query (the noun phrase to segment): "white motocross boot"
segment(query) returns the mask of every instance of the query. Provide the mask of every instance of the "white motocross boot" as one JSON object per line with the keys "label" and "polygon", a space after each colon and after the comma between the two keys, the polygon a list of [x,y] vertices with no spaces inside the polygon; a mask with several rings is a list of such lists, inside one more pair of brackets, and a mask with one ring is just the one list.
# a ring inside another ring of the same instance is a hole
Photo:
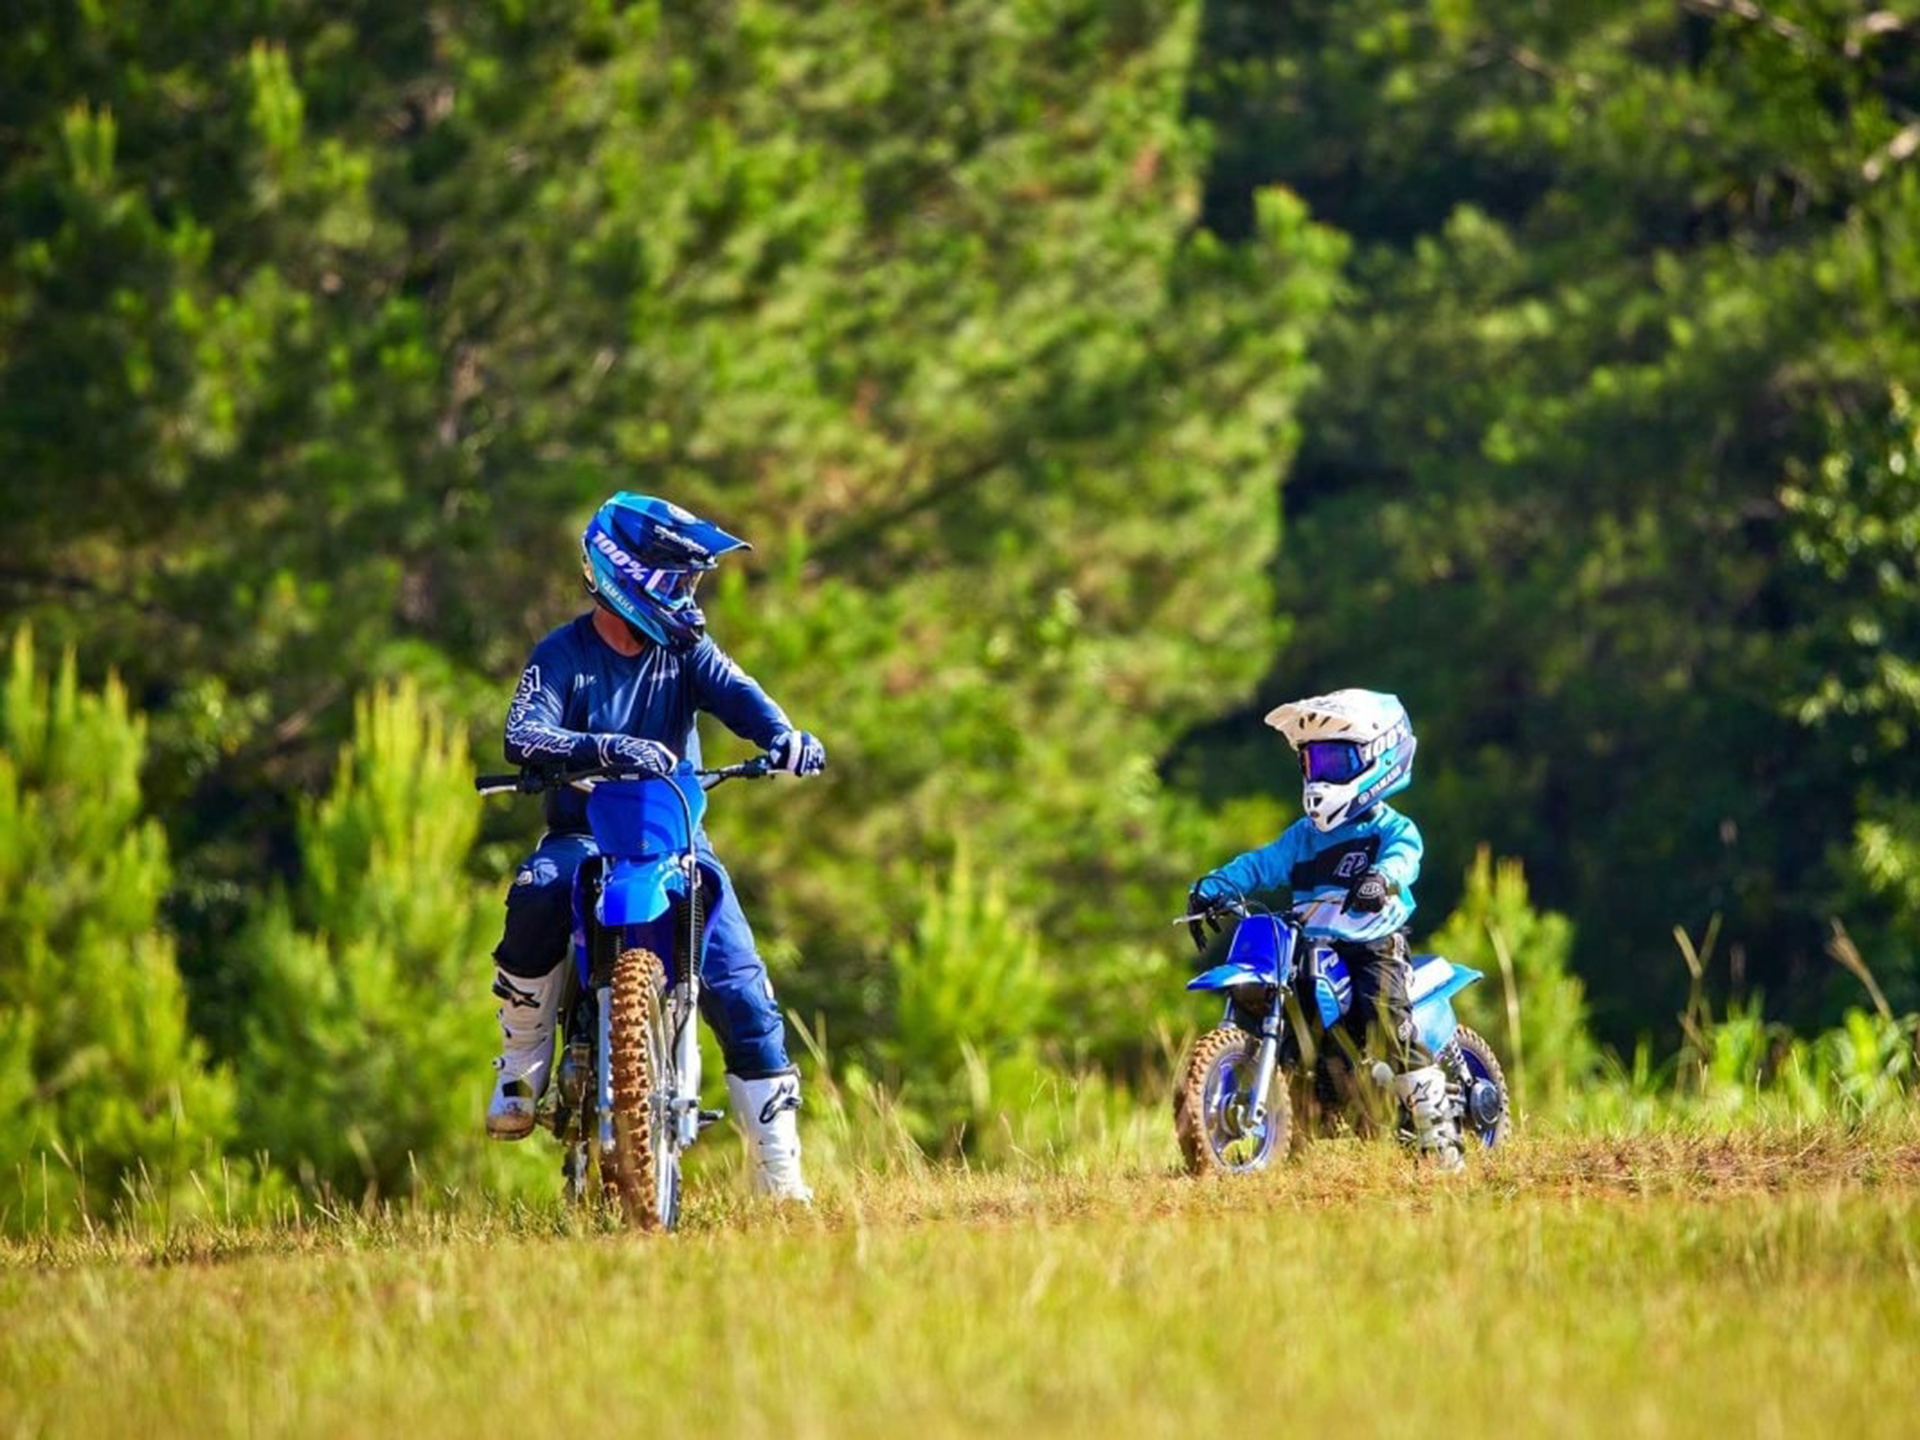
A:
{"label": "white motocross boot", "polygon": [[565,977],[565,961],[540,979],[526,979],[497,968],[492,993],[502,1002],[498,1014],[503,1037],[502,1054],[493,1064],[498,1076],[487,1113],[486,1128],[491,1139],[518,1140],[528,1135],[534,1127],[537,1103],[546,1086],[551,1069],[555,1017]]}
{"label": "white motocross boot", "polygon": [[1457,1171],[1464,1166],[1460,1140],[1448,1102],[1447,1085],[1443,1071],[1436,1065],[1430,1065],[1395,1077],[1394,1084],[1397,1095],[1407,1109],[1413,1124],[1416,1148],[1442,1171]]}
{"label": "white motocross boot", "polygon": [[797,1112],[800,1107],[799,1078],[796,1071],[750,1080],[730,1073],[725,1077],[732,1109],[747,1143],[753,1193],[781,1201],[809,1205],[813,1196],[802,1175],[800,1142],[797,1127]]}

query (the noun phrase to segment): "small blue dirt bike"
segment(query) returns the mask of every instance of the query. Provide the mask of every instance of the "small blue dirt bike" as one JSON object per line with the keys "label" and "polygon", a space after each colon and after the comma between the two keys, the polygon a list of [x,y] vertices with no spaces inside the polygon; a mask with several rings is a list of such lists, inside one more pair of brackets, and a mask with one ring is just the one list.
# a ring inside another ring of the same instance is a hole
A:
{"label": "small blue dirt bike", "polygon": [[[1186,1168],[1190,1174],[1259,1172],[1309,1133],[1327,1133],[1342,1117],[1365,1129],[1370,1115],[1394,1104],[1398,1135],[1411,1144],[1411,1120],[1369,1068],[1359,1065],[1340,1023],[1352,1007],[1354,991],[1347,965],[1330,942],[1347,937],[1341,901],[1319,901],[1278,916],[1233,898],[1174,922],[1192,925],[1197,943],[1205,941],[1199,923],[1231,917],[1238,921],[1224,962],[1190,980],[1189,990],[1226,993],[1227,1008],[1221,1024],[1201,1037],[1190,1052],[1175,1095],[1175,1129]],[[1491,1148],[1509,1133],[1510,1098],[1500,1065],[1489,1043],[1456,1020],[1450,1000],[1482,975],[1435,955],[1414,956],[1410,991],[1415,1029],[1447,1077],[1448,1097],[1459,1133]]]}
{"label": "small blue dirt bike", "polygon": [[720,769],[697,770],[685,761],[667,778],[598,767],[553,773],[537,771],[477,777],[480,794],[534,794],[568,785],[590,789],[586,818],[600,853],[582,864],[573,882],[575,964],[559,1006],[558,1058],[536,1119],[564,1144],[563,1173],[568,1199],[585,1203],[597,1187],[616,1210],[640,1229],[672,1231],[679,1216],[682,1154],[723,1112],[700,1107],[701,1065],[697,1028],[705,921],[704,882],[693,841],[706,806],[706,790],[730,778],[760,778],[775,772],[768,756]]}

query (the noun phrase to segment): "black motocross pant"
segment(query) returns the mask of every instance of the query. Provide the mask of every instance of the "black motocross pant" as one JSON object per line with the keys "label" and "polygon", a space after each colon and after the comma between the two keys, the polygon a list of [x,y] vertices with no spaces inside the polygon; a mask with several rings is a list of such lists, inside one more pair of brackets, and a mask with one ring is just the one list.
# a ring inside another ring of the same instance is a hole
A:
{"label": "black motocross pant", "polygon": [[1387,1062],[1398,1074],[1433,1063],[1433,1055],[1420,1042],[1413,1024],[1409,994],[1412,974],[1407,936],[1403,930],[1373,942],[1339,942],[1334,947],[1349,968],[1354,988],[1353,1003],[1340,1025],[1359,1052]]}

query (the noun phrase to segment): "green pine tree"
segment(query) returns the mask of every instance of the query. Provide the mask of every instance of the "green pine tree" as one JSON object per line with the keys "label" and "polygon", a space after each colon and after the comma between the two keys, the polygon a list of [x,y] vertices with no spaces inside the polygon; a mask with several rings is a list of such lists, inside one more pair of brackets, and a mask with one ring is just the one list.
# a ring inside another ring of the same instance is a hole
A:
{"label": "green pine tree", "polygon": [[211,1068],[191,1031],[172,941],[158,915],[170,875],[166,843],[158,822],[143,816],[140,776],[146,745],[145,728],[116,677],[95,692],[81,687],[71,651],[51,677],[39,664],[30,632],[16,631],[0,689],[0,1226],[13,1231],[67,1226],[134,1206],[183,1211],[202,1202],[192,1172],[218,1169],[221,1145],[234,1133],[234,1098],[229,1076]]}
{"label": "green pine tree", "polygon": [[241,947],[252,968],[252,1003],[240,1065],[244,1136],[309,1187],[354,1196],[407,1194],[422,1180],[438,1186],[474,1177],[486,1164],[480,1129],[494,1041],[485,957],[499,902],[466,880],[464,869],[480,823],[465,739],[422,699],[416,685],[405,683],[376,690],[356,703],[353,740],[342,751],[330,793],[302,807],[298,825],[302,873],[299,885],[269,902]]}
{"label": "green pine tree", "polygon": [[1534,908],[1521,864],[1511,858],[1495,862],[1488,847],[1481,846],[1467,871],[1461,903],[1431,940],[1431,947],[1452,960],[1484,972],[1487,981],[1462,993],[1456,1002],[1463,1021],[1481,1033],[1498,1051],[1521,1110],[1552,1112],[1563,1105],[1573,1087],[1593,1072],[1599,1055],[1589,1030],[1584,985],[1569,969],[1573,932],[1566,916]]}

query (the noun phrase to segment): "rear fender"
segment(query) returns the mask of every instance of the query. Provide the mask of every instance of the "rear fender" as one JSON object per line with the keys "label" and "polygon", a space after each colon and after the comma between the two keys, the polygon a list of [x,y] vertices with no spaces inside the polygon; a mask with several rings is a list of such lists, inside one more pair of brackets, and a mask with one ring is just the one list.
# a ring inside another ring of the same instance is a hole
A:
{"label": "rear fender", "polygon": [[1452,1005],[1452,997],[1483,978],[1482,972],[1458,965],[1438,956],[1419,956],[1414,959],[1410,996],[1414,1026],[1421,1046],[1436,1054],[1451,1041],[1459,1026]]}

